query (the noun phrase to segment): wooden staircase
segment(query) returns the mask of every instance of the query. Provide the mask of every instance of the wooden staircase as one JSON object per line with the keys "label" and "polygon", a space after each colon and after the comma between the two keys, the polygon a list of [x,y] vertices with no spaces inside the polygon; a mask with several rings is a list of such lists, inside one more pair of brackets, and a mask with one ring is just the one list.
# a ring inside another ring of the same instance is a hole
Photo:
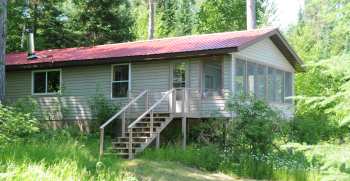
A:
{"label": "wooden staircase", "polygon": [[[129,158],[130,148],[132,155],[134,155],[141,152],[149,145],[156,140],[156,146],[159,147],[159,135],[164,128],[171,122],[173,118],[172,118],[170,113],[153,113],[153,126],[151,126],[151,118],[150,113],[139,122],[134,125],[136,126],[132,128],[132,135],[128,132],[125,133],[125,136],[118,137],[112,141],[112,145],[111,152],[114,153],[123,158]],[[132,144],[131,148],[129,144]],[[131,142],[130,140],[131,135]],[[153,129],[153,131],[150,130]]]}
{"label": "wooden staircase", "polygon": [[[172,89],[162,93],[160,98],[153,104],[150,107],[149,102],[149,94],[148,90],[145,90],[132,100],[117,113],[108,120],[102,125],[100,127],[100,156],[104,155],[104,133],[105,127],[118,118],[120,118],[122,125],[122,131],[121,129],[122,136],[112,140],[112,146],[109,151],[118,155],[124,158],[132,159],[137,153],[141,152],[149,145],[154,141],[156,141],[156,146],[159,147],[159,137],[162,130],[164,130],[173,119],[174,114],[176,111],[175,105],[176,89]],[[144,100],[140,98],[144,98],[145,102],[144,101],[145,108],[144,112],[140,116],[136,116],[135,120],[128,125],[126,125],[126,116],[127,112],[131,110],[131,105],[136,104],[141,104],[137,101]],[[164,113],[165,112],[154,112],[161,106],[165,103],[169,103],[168,111]]]}

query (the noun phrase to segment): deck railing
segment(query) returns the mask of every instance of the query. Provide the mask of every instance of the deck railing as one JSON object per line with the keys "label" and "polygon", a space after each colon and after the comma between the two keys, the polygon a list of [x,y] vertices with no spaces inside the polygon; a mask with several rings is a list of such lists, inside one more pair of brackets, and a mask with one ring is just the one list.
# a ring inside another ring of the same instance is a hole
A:
{"label": "deck railing", "polygon": [[[149,114],[150,118],[150,135],[151,137],[154,135],[153,130],[154,117],[153,114],[154,114],[154,110],[164,101],[170,98],[172,99],[172,103],[173,102],[175,97],[173,93],[175,92],[175,89],[172,89],[168,91],[154,104],[146,111],[133,122],[128,126],[129,140],[129,145],[128,143],[129,149],[129,159],[132,159],[133,157],[133,153],[132,136],[133,130],[132,130],[136,125],[138,123],[147,115]],[[170,114],[171,116],[173,112],[174,114],[174,108],[176,107],[170,106],[169,109]]]}
{"label": "deck railing", "polygon": [[[165,92],[144,90],[140,94],[133,94],[137,96],[129,101],[127,105],[123,107],[120,111],[113,116],[102,125],[100,127],[100,155],[102,156],[104,152],[104,139],[105,127],[112,123],[116,119],[120,116],[122,127],[121,125],[121,129],[122,137],[125,137],[127,130],[129,134],[129,157],[132,157],[132,145],[130,142],[132,139],[132,130],[138,122],[140,122],[145,116],[149,115],[150,123],[150,130],[151,136],[154,136],[153,129],[153,125],[154,119],[153,114],[154,112],[159,113],[163,112],[168,113],[171,118],[176,117],[184,117],[197,116],[201,114],[202,98],[209,98],[212,96],[218,95],[217,91],[206,90],[203,94],[199,89],[189,88],[174,88]],[[130,92],[129,97],[134,97]],[[136,91],[138,93],[141,91]],[[133,121],[131,123],[128,121]]]}
{"label": "deck railing", "polygon": [[144,97],[145,101],[145,110],[148,110],[149,100],[149,91],[147,90],[145,90],[138,95],[138,96],[133,99],[119,111],[105,122],[105,123],[100,126],[100,155],[101,157],[104,153],[104,137],[105,127],[112,123],[114,120],[121,116],[122,124],[122,136],[125,136],[126,120],[127,119],[126,116],[129,110],[132,109],[132,105],[134,104],[142,98]]}

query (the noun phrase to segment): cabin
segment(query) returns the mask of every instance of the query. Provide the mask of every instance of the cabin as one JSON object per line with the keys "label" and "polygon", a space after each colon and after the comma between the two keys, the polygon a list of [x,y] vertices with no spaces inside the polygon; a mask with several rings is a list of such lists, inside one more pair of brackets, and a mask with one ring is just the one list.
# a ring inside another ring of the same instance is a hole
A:
{"label": "cabin", "polygon": [[105,128],[117,122],[118,129],[114,129],[118,136],[112,142],[113,147],[111,150],[119,155],[131,158],[143,150],[152,143],[159,147],[160,133],[173,121],[180,120],[182,127],[183,143],[185,147],[188,124],[188,120],[203,119],[215,117],[222,118],[231,118],[235,114],[225,109],[225,103],[230,96],[251,93],[283,111],[285,116],[293,116],[293,102],[290,98],[294,93],[293,85],[295,72],[302,71],[303,63],[282,35],[278,29],[272,28],[188,36],[122,43],[101,45],[90,47],[68,48],[37,51],[29,56],[27,52],[12,53],[6,54],[6,101],[11,102],[28,97],[37,100],[43,119],[51,121],[64,121],[82,123],[88,122],[94,119],[89,103],[92,97],[99,95],[105,96],[109,102],[120,105],[120,109],[115,110],[114,116],[104,122],[100,128],[100,152],[102,156],[105,152],[104,135]]}

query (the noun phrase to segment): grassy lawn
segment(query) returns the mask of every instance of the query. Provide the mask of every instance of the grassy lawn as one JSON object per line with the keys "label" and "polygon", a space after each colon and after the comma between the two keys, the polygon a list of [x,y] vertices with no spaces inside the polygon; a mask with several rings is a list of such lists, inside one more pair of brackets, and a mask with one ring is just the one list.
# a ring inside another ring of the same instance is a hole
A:
{"label": "grassy lawn", "polygon": [[73,136],[68,132],[63,131],[58,133],[50,133],[40,134],[26,142],[17,143],[3,146],[0,151],[0,180],[32,181],[41,180],[165,180],[238,180],[223,174],[218,174],[201,171],[197,169],[186,167],[180,163],[159,161],[158,162],[139,159],[130,161],[128,160],[122,160],[113,155],[104,156],[100,161],[98,157],[98,136],[81,136],[77,135]]}
{"label": "grassy lawn", "polygon": [[346,181],[350,180],[350,144],[345,144],[339,145],[335,144],[323,143],[316,145],[303,145],[295,143],[291,144],[283,145],[284,149],[294,149],[292,150],[303,152],[309,161],[318,167],[318,171],[320,175],[319,177],[323,180],[329,180]]}
{"label": "grassy lawn", "polygon": [[[217,165],[219,162],[213,159],[213,154],[211,148],[205,149],[200,151],[190,148],[184,152],[179,149],[148,150],[145,154],[141,155],[136,160],[122,160],[113,155],[108,155],[99,160],[98,155],[98,136],[92,136],[72,135],[67,131],[62,131],[58,132],[53,132],[41,133],[25,142],[20,142],[0,147],[0,180],[23,180],[27,181],[36,180],[102,180],[159,180],[164,181],[171,180],[188,181],[241,180],[248,180],[249,174],[237,174],[237,167],[227,167],[223,164]],[[308,161],[313,165],[313,173],[306,176],[296,177],[289,177],[290,174],[288,169],[282,169],[274,170],[274,174],[283,179],[276,179],[279,180],[310,180],[338,180],[343,181],[350,180],[350,144],[341,145],[327,144],[313,145],[289,144],[283,146],[282,149],[298,151],[303,153]],[[241,170],[245,173],[261,171],[262,167],[243,167],[238,165]],[[235,175],[242,175],[240,178]]]}

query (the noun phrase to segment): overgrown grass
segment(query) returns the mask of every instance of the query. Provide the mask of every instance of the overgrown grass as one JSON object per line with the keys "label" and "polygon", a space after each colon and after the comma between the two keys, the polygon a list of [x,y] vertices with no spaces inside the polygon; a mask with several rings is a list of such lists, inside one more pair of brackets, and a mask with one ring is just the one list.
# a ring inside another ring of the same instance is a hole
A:
{"label": "overgrown grass", "polygon": [[146,160],[169,161],[174,161],[179,162],[188,166],[194,167],[209,171],[218,171],[241,177],[246,177],[258,179],[279,180],[302,181],[308,181],[319,180],[320,178],[318,174],[306,158],[302,154],[288,153],[272,153],[268,155],[257,155],[243,154],[231,156],[223,155],[224,152],[213,146],[197,148],[192,145],[185,150],[175,147],[168,147],[157,150],[147,150],[139,157]]}
{"label": "overgrown grass", "polygon": [[201,149],[191,146],[189,146],[184,150],[178,147],[168,147],[156,150],[150,148],[141,154],[140,158],[149,160],[164,161],[170,161],[179,162],[188,166],[195,167],[203,170],[212,171],[217,171],[222,159],[220,156],[220,151],[214,146],[208,146],[200,148]]}
{"label": "overgrown grass", "polygon": [[67,131],[61,131],[41,133],[25,142],[18,142],[1,147],[0,162],[0,180],[36,180],[40,177],[40,180],[123,180],[131,176],[122,170],[122,161],[114,156],[109,157],[107,156],[100,161],[98,155],[98,140],[96,136],[89,136],[77,135],[73,136]]}
{"label": "overgrown grass", "polygon": [[314,165],[318,168],[322,180],[329,180],[346,181],[350,180],[350,144],[339,144],[321,143],[317,145],[304,145],[296,143],[290,143],[282,146],[282,148],[286,150],[293,150],[303,152],[308,160]]}

